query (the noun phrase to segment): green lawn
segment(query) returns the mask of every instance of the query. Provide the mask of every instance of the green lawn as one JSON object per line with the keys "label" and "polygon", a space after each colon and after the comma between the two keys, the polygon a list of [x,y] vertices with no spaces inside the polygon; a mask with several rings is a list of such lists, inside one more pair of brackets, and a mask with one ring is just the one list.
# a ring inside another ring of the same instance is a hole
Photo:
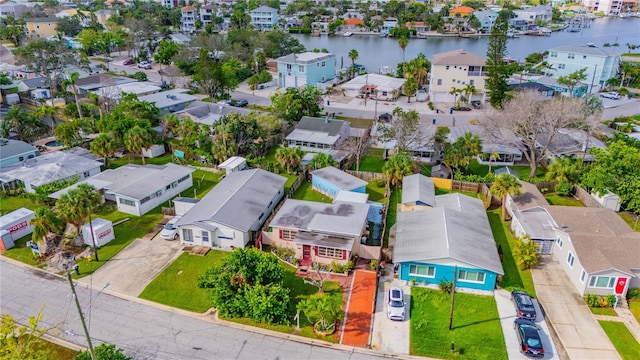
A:
{"label": "green lawn", "polygon": [[[366,154],[362,157],[360,162],[359,171],[364,171],[382,173],[382,168],[385,162],[383,158],[384,153],[384,149],[372,149],[374,148],[368,150]],[[355,162],[352,166],[351,170],[356,170]]]}
{"label": "green lawn", "polygon": [[304,181],[300,186],[294,194],[292,198],[294,199],[310,201],[326,203],[331,203],[333,202],[332,198],[315,190],[312,189],[312,183],[309,181]]}
{"label": "green lawn", "polygon": [[622,358],[624,360],[635,360],[640,358],[640,345],[627,328],[623,322],[607,321],[598,321],[607,335]]}
{"label": "green lawn", "polygon": [[31,248],[26,246],[26,242],[30,241],[32,239],[32,235],[30,234],[19,239],[15,241],[15,247],[12,248],[6,251],[3,255],[7,257],[24,263],[28,265],[41,267],[45,267],[44,259],[40,258],[32,253]]}
{"label": "green lawn", "polygon": [[635,225],[635,227],[637,232],[640,232],[640,221],[638,221],[638,216],[640,216],[634,213],[626,211],[621,211],[617,214],[633,229]]}
{"label": "green lawn", "polygon": [[508,229],[508,223],[501,222],[501,209],[495,209],[487,212],[493,235],[498,245],[503,247],[503,259],[502,263],[505,274],[499,284],[503,288],[510,291],[516,289],[523,289],[528,292],[531,296],[536,297],[535,288],[530,270],[520,270],[516,263],[511,250],[515,244],[515,240]]}
{"label": "green lawn", "polygon": [[631,301],[630,300],[629,305],[630,310],[638,322],[640,323],[640,301]]}
{"label": "green lawn", "polygon": [[580,207],[584,207],[584,204],[577,199],[571,196],[565,196],[554,193],[549,194],[545,194],[545,198],[551,205],[572,206]]}
{"label": "green lawn", "polygon": [[379,181],[376,180],[369,182],[366,187],[366,191],[369,195],[369,199],[370,201],[379,202],[383,203],[384,201],[385,186],[379,187],[375,184]]}
{"label": "green lawn", "polygon": [[355,128],[369,128],[373,126],[373,120],[371,119],[357,118],[351,118],[339,116],[335,116],[336,119],[348,121],[350,123],[350,127]]}
{"label": "green lawn", "polygon": [[592,313],[596,315],[616,316],[617,316],[617,314],[613,308],[609,307],[591,307],[591,306],[589,307]]}
{"label": "green lawn", "polygon": [[[481,164],[475,159],[470,162],[468,173],[476,175],[483,176],[487,175],[489,171],[489,166]],[[514,166],[508,166],[516,171],[521,179],[525,179],[529,178],[530,170],[529,166],[516,165]],[[544,178],[545,171],[542,167],[538,167],[536,174],[537,174],[536,178]],[[492,172],[500,168],[505,166],[492,166]]]}
{"label": "green lawn", "polygon": [[[443,292],[414,286],[411,290],[411,315],[410,353],[414,355],[448,359],[498,360],[507,358],[506,347],[494,297],[460,293],[456,293],[453,320],[453,330],[448,330],[451,296]],[[451,351],[451,342],[455,342],[455,352]]]}
{"label": "green lawn", "polygon": [[[113,169],[127,164],[142,164],[141,157],[136,155],[131,154],[127,154],[123,156],[124,157],[109,160],[109,168]],[[155,158],[151,158],[145,159],[145,163],[148,164],[163,165],[172,162],[172,154],[166,154]]]}
{"label": "green lawn", "polygon": [[391,191],[388,208],[386,216],[386,230],[384,236],[383,243],[383,247],[388,247],[388,243],[389,233],[392,226],[396,223],[397,209],[397,204],[401,201],[402,197],[402,189],[393,189]]}
{"label": "green lawn", "polygon": [[23,194],[15,196],[0,196],[0,216],[11,212],[23,207],[32,210],[34,210],[40,206],[33,201],[27,194]]}

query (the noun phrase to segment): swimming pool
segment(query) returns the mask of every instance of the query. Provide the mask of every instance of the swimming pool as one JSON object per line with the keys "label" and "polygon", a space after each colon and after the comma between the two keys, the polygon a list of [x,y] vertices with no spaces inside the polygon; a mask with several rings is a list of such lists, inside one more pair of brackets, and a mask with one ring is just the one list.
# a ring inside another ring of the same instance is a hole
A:
{"label": "swimming pool", "polygon": [[63,143],[60,142],[56,140],[52,141],[50,141],[45,143],[45,146],[50,147],[58,147],[63,146]]}

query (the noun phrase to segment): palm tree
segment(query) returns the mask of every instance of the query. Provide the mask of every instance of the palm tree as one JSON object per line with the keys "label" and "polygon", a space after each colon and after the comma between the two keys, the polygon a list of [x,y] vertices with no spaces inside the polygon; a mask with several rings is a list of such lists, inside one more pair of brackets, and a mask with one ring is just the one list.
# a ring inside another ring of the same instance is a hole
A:
{"label": "palm tree", "polygon": [[35,210],[35,217],[30,220],[30,225],[33,225],[32,241],[37,243],[42,254],[46,254],[48,252],[47,245],[47,235],[50,233],[60,233],[63,229],[63,224],[57,217],[55,213],[48,208],[44,207],[40,207]]}
{"label": "palm tree", "polygon": [[403,64],[405,61],[405,50],[409,43],[409,38],[405,36],[403,36],[399,38],[398,43],[399,47],[401,48],[402,52]]}
{"label": "palm tree", "polygon": [[404,176],[413,173],[413,164],[410,157],[406,153],[402,152],[397,152],[396,154],[392,155],[384,165],[382,171],[386,178],[388,183],[393,186],[397,186],[401,184]]}
{"label": "palm tree", "polygon": [[88,96],[92,109],[97,109],[99,113],[99,119],[103,121],[103,115],[104,117],[102,106],[99,95],[95,93],[89,93]]}
{"label": "palm tree", "polygon": [[309,169],[313,170],[320,169],[326,167],[335,165],[335,162],[330,154],[324,153],[319,153],[313,157],[308,166]]}
{"label": "palm tree", "polygon": [[492,148],[490,153],[489,156],[489,166],[488,173],[490,174],[492,170],[492,164],[497,158],[498,160],[500,156],[496,149],[497,148]]}
{"label": "palm tree", "polygon": [[467,103],[469,103],[471,100],[471,96],[477,94],[478,92],[475,86],[471,84],[467,84],[462,90],[464,94],[464,95],[467,99]]}
{"label": "palm tree", "polygon": [[79,232],[82,225],[89,216],[91,209],[100,204],[101,200],[101,196],[91,185],[84,183],[75,188],[63,195],[56,203],[56,212],[60,219],[70,224],[75,226],[77,231]]}
{"label": "palm tree", "polygon": [[70,74],[69,73],[69,78],[62,83],[63,88],[66,89],[70,86],[72,90],[75,100],[79,117],[82,121],[83,117],[81,106],[79,102],[76,84],[78,79],[79,79],[80,74],[78,72],[74,72]]}
{"label": "palm tree", "polygon": [[416,79],[412,76],[407,79],[407,80],[404,86],[404,92],[407,97],[408,101],[406,102],[410,103],[410,98],[415,95],[418,89],[418,85]]}
{"label": "palm tree", "polygon": [[519,268],[523,270],[528,269],[534,266],[538,263],[538,255],[537,251],[540,246],[529,238],[524,239],[517,239],[513,250],[513,254],[517,264]]}
{"label": "palm tree", "polygon": [[520,190],[521,184],[517,178],[512,175],[508,174],[499,174],[494,180],[490,188],[490,193],[494,196],[501,199],[502,207],[502,221],[506,221],[506,195],[520,195]]}
{"label": "palm tree", "polygon": [[54,132],[55,138],[59,141],[67,148],[71,148],[77,146],[81,143],[82,139],[80,132],[80,127],[78,122],[70,122],[67,121],[63,122],[55,128]]}
{"label": "palm tree", "polygon": [[449,93],[450,94],[454,95],[454,105],[458,105],[458,95],[460,95],[462,94],[464,90],[459,88],[453,87],[452,87]]}
{"label": "palm tree", "polygon": [[355,62],[359,55],[356,49],[353,49],[349,51],[348,56],[351,60],[352,62],[352,66],[351,68],[354,73],[355,73],[355,67],[356,69]]}
{"label": "palm tree", "polygon": [[300,164],[303,154],[299,148],[289,147],[281,145],[276,151],[275,156],[280,165],[286,168],[287,173],[290,173],[291,168],[297,168]]}
{"label": "palm tree", "polygon": [[573,157],[560,157],[554,159],[551,164],[549,164],[545,177],[547,180],[556,181],[560,183],[564,182],[573,183],[578,176],[579,172],[578,165]]}
{"label": "palm tree", "polygon": [[96,155],[105,159],[105,166],[108,167],[109,158],[114,154],[117,148],[117,144],[109,135],[102,133],[95,138],[91,143],[90,147],[90,151]]}
{"label": "palm tree", "polygon": [[53,125],[56,121],[55,115],[59,114],[58,113],[58,108],[51,106],[50,106],[43,104],[41,107],[36,110],[35,111],[36,116],[42,121],[44,121],[47,117],[51,117],[52,121],[51,123],[53,128]]}
{"label": "palm tree", "polygon": [[164,118],[163,123],[163,135],[166,136],[170,133],[173,135],[173,130],[179,125],[180,121],[176,115],[172,113],[171,114],[167,114]]}
{"label": "palm tree", "polygon": [[15,132],[18,138],[26,142],[30,143],[39,137],[48,133],[50,127],[37,118],[34,111],[28,111],[23,109],[17,105],[13,105],[6,114],[2,122],[0,122],[0,137],[10,137],[11,132]]}
{"label": "palm tree", "polygon": [[149,147],[153,144],[152,133],[147,129],[136,125],[125,133],[124,140],[124,145],[127,150],[133,153],[139,153],[141,157],[143,166],[146,162],[142,150]]}
{"label": "palm tree", "polygon": [[481,145],[481,141],[478,135],[474,135],[470,132],[466,132],[463,137],[458,140],[471,158],[480,154],[482,149]]}
{"label": "palm tree", "polygon": [[415,76],[418,83],[418,87],[420,87],[426,83],[427,77],[429,71],[430,65],[429,61],[423,53],[419,53],[415,61]]}

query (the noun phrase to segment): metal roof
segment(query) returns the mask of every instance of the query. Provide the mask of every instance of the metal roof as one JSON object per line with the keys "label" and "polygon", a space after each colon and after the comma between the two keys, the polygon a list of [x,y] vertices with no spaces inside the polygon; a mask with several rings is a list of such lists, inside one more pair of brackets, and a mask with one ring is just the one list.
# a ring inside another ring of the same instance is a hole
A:
{"label": "metal roof", "polygon": [[514,203],[518,209],[522,210],[534,207],[542,207],[549,206],[548,202],[543,195],[536,185],[525,181],[520,181],[521,186],[520,189],[520,195],[516,196],[508,195],[507,196],[511,197]]}
{"label": "metal roof", "polygon": [[292,199],[287,199],[276,215],[271,221],[270,226],[282,228],[331,233],[337,235],[358,235],[362,234],[370,205],[361,203],[341,202],[336,202],[332,204]]}
{"label": "metal roof", "polygon": [[312,171],[312,177],[318,177],[338,186],[341,190],[353,190],[367,185],[367,182],[347,173],[332,166],[329,166],[324,168]]}
{"label": "metal roof", "polygon": [[145,101],[153,103],[159,108],[161,109],[173,106],[180,104],[192,102],[198,99],[197,97],[186,93],[189,90],[185,89],[171,89],[173,90],[164,91],[160,92],[139,97],[139,101]]}
{"label": "metal roof", "polygon": [[12,167],[8,167],[1,170],[2,178],[6,180],[18,180],[36,187],[56,181],[69,178],[75,175],[99,168],[103,165],[101,162],[89,159],[66,152],[59,151],[49,153],[26,160],[22,163]]}
{"label": "metal roof", "polygon": [[555,240],[557,236],[555,230],[558,226],[545,208],[536,206],[522,211],[517,209],[514,212],[514,218],[516,218],[521,225],[525,233],[530,236],[531,239],[545,239],[549,240],[551,239]]}
{"label": "metal roof", "polygon": [[326,53],[304,52],[306,53],[294,54],[290,54],[277,58],[276,62],[280,63],[297,64],[303,65],[314,64],[324,60],[335,59],[335,55],[330,53]]}
{"label": "metal roof", "polygon": [[193,225],[200,226],[205,223],[222,225],[242,231],[259,230],[259,217],[271,204],[277,196],[279,192],[283,192],[284,185],[287,180],[286,178],[260,169],[252,169],[230,173],[203,198],[196,204],[177,222],[177,226]]}
{"label": "metal roof", "polygon": [[403,177],[402,190],[402,203],[404,204],[421,202],[426,205],[432,206],[436,206],[435,187],[433,180],[430,178],[421,174],[416,174]]}
{"label": "metal roof", "polygon": [[343,127],[348,126],[348,122],[341,120],[332,119],[327,117],[322,118],[318,117],[303,116],[299,123],[296,125],[296,129],[311,131],[316,132],[325,133],[331,136],[339,135]]}
{"label": "metal roof", "polygon": [[617,56],[615,52],[601,48],[588,46],[564,45],[565,46],[560,46],[549,49],[548,51],[564,52],[571,53],[591,55],[604,57],[611,56]]}
{"label": "metal roof", "polygon": [[17,156],[23,154],[36,151],[35,147],[23,141],[0,138],[0,159],[5,159]]}

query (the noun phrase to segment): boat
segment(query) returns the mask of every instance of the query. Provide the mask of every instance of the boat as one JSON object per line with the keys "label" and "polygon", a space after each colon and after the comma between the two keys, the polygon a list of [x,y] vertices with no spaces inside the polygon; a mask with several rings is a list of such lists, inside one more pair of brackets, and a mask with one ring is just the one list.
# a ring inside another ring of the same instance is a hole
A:
{"label": "boat", "polygon": [[426,32],[417,32],[416,36],[418,37],[416,38],[423,39],[427,39],[428,37],[428,33]]}
{"label": "boat", "polygon": [[312,33],[312,36],[317,37],[319,37],[321,35],[321,31],[316,29],[316,31],[315,29]]}
{"label": "boat", "polygon": [[351,32],[344,32],[342,35],[345,37],[349,37],[353,35],[353,33]]}
{"label": "boat", "polygon": [[507,38],[518,38],[520,37],[518,33],[514,31],[508,31],[507,34]]}
{"label": "boat", "polygon": [[378,36],[383,38],[388,36],[388,32],[386,31],[381,31]]}

